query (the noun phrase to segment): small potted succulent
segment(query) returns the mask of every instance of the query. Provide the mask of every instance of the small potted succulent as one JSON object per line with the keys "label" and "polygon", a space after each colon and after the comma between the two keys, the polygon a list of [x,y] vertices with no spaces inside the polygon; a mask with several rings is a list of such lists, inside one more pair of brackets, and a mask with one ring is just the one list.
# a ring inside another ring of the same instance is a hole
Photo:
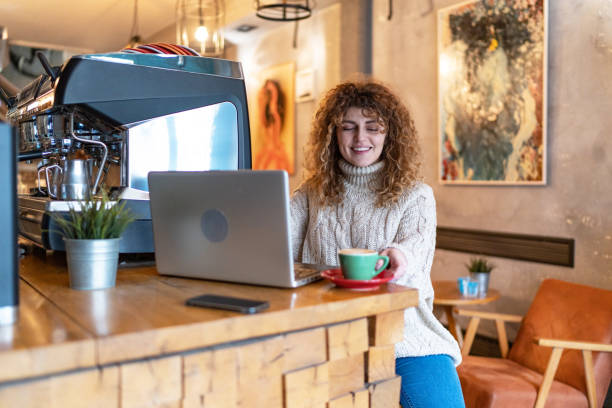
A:
{"label": "small potted succulent", "polygon": [[84,290],[109,288],[115,286],[116,274],[118,265],[119,245],[120,238],[125,229],[134,219],[129,209],[125,208],[125,203],[114,203],[110,201],[106,192],[102,191],[102,198],[93,198],[80,202],[77,207],[70,207],[67,217],[57,214],[52,215],[53,219],[59,228],[59,232],[63,237],[66,250],[68,268],[71,288]]}
{"label": "small potted succulent", "polygon": [[465,265],[470,273],[470,277],[474,280],[478,282],[478,288],[479,296],[483,297],[487,295],[488,288],[489,284],[489,280],[491,271],[495,268],[495,265],[491,263],[485,258],[476,257],[469,260],[471,261]]}

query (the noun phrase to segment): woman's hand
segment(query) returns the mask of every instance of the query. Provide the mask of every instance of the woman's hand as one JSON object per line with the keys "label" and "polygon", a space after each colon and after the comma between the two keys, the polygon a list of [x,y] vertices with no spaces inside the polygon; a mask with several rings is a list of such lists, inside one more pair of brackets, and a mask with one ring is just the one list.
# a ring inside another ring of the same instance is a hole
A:
{"label": "woman's hand", "polygon": [[[386,248],[380,252],[380,255],[384,255],[389,257],[389,261],[388,270],[396,276],[393,277],[397,278],[401,276],[405,273],[407,266],[407,259],[401,250],[394,248]],[[383,261],[379,260],[376,266],[378,268],[382,265]]]}

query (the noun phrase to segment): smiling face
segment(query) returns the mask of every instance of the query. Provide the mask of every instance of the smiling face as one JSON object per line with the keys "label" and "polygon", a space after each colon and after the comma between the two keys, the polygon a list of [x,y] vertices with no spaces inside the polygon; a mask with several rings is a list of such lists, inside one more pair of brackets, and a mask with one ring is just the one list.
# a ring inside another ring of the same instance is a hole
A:
{"label": "smiling face", "polygon": [[364,109],[357,107],[350,107],[344,114],[341,125],[337,130],[337,137],[339,150],[344,160],[353,165],[359,167],[365,167],[375,163],[379,160],[382,153],[386,132],[383,125],[379,122],[375,116],[367,117],[364,113]]}

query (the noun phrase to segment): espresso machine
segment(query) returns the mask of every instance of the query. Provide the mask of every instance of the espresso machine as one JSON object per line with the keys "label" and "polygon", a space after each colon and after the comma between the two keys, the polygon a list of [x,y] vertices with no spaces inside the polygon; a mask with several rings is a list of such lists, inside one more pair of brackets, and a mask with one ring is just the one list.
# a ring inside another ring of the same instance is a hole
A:
{"label": "espresso machine", "polygon": [[148,198],[147,174],[151,171],[190,171],[247,169],[251,167],[250,132],[244,79],[240,63],[226,60],[183,55],[108,53],[73,56],[60,67],[51,67],[42,53],[37,55],[46,72],[25,87],[14,97],[2,96],[10,107],[7,116],[16,130],[18,141],[18,210],[17,221],[19,234],[46,249],[65,250],[51,213],[68,213],[70,208],[79,209],[79,200],[99,193],[101,188],[110,192],[114,203],[124,201],[137,218],[122,235],[120,253],[154,253],[152,229]]}

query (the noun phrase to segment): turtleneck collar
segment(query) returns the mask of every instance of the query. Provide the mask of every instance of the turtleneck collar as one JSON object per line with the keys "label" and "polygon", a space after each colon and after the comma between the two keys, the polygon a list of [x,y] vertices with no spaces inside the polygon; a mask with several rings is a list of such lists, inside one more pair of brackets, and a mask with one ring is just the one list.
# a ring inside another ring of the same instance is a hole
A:
{"label": "turtleneck collar", "polygon": [[358,167],[351,164],[340,158],[339,165],[340,169],[347,183],[347,184],[359,187],[376,187],[381,181],[381,173],[384,166],[384,162],[380,161],[366,167]]}

